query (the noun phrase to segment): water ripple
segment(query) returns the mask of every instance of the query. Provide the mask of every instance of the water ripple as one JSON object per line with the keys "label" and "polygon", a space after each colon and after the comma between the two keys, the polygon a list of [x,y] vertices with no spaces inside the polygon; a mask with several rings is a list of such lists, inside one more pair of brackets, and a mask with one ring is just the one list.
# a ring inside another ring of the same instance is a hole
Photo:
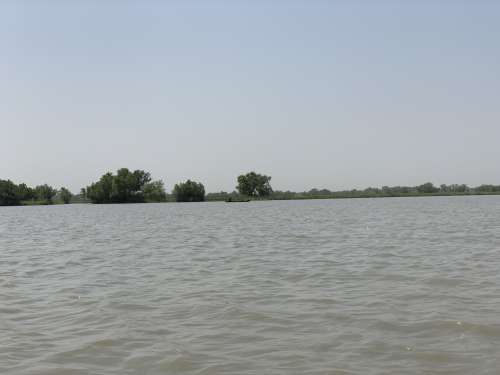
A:
{"label": "water ripple", "polygon": [[363,374],[500,374],[500,282],[498,250],[500,246],[500,197],[484,197],[449,197],[287,202],[254,202],[243,205],[229,205],[224,203],[30,207],[0,208],[0,373],[9,375],[154,374],[260,374],[342,375]]}

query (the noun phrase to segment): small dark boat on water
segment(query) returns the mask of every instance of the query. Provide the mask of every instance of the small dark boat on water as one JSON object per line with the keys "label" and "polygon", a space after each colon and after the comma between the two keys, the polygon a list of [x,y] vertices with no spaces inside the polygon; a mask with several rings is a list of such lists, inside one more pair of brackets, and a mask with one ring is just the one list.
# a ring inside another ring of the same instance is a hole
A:
{"label": "small dark boat on water", "polygon": [[229,198],[224,201],[227,203],[237,203],[250,202],[250,199],[235,199]]}

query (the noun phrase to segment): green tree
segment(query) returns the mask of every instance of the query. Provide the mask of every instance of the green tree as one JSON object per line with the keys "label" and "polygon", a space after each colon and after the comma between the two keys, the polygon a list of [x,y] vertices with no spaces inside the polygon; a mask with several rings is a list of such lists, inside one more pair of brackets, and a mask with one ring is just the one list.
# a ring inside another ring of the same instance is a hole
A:
{"label": "green tree", "polygon": [[136,170],[133,172],[134,180],[134,188],[137,192],[138,191],[142,190],[145,185],[151,181],[151,176],[149,172],[146,172],[142,170]]}
{"label": "green tree", "polygon": [[113,188],[113,181],[114,177],[113,177],[112,173],[108,172],[102,176],[98,182],[93,183],[87,187],[86,192],[86,196],[94,203],[111,203],[111,195]]}
{"label": "green tree", "polygon": [[173,194],[177,202],[199,202],[205,200],[205,189],[203,184],[199,183],[189,180],[185,181],[187,182],[182,182],[175,185],[173,190]]}
{"label": "green tree", "polygon": [[144,201],[143,191],[142,190],[145,184],[150,181],[150,177],[148,173],[139,170],[132,172],[126,168],[121,168],[113,178],[111,198],[112,202],[120,203],[135,202],[140,202]]}
{"label": "green tree", "polygon": [[60,197],[64,204],[66,204],[70,203],[70,201],[73,195],[67,188],[63,187],[62,186],[59,192]]}
{"label": "green tree", "polygon": [[20,183],[22,184],[17,185],[17,194],[19,198],[20,201],[26,201],[31,200],[35,198],[35,193],[33,188],[29,187],[24,183]]}
{"label": "green tree", "polygon": [[162,180],[156,180],[158,181],[153,181],[145,184],[143,189],[144,197],[145,201],[150,202],[165,202],[167,198],[166,192],[165,191],[164,184]]}
{"label": "green tree", "polygon": [[116,176],[109,172],[103,175],[98,182],[93,183],[85,189],[86,197],[94,203],[135,203],[144,202],[145,198],[144,189],[146,185],[151,181],[151,177],[149,173],[141,170],[136,170],[133,172],[126,168],[122,168],[117,171]]}
{"label": "green tree", "polygon": [[417,191],[420,193],[435,193],[439,191],[439,189],[435,187],[432,183],[428,182],[429,183],[425,183],[417,187]]}
{"label": "green tree", "polygon": [[270,184],[271,177],[269,176],[258,174],[254,172],[250,172],[245,175],[240,175],[237,180],[238,183],[237,188],[241,195],[246,195],[252,197],[262,197],[269,196],[273,192],[272,188]]}
{"label": "green tree", "polygon": [[42,185],[40,185],[35,188],[35,192],[36,198],[46,204],[52,204],[54,196],[57,194],[57,190],[50,186],[46,184]]}
{"label": "green tree", "polygon": [[469,191],[470,189],[467,185],[463,184],[455,184],[454,187],[454,191],[460,193],[465,193]]}
{"label": "green tree", "polygon": [[112,183],[112,188],[111,193],[110,200],[114,202],[127,202],[130,198],[130,196],[134,188],[135,183],[135,179],[132,172],[131,172],[126,168],[122,168],[117,171],[116,176],[113,176]]}
{"label": "green tree", "polygon": [[17,187],[12,181],[8,180],[0,180],[0,206],[5,206],[20,205],[20,199],[18,194]]}

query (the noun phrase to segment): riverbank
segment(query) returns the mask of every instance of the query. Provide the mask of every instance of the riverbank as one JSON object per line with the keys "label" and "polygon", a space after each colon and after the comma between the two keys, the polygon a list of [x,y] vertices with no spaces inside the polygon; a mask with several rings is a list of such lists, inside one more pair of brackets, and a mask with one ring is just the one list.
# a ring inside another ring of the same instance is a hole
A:
{"label": "riverbank", "polygon": [[[409,197],[458,196],[468,196],[491,195],[500,195],[500,192],[479,192],[447,193],[443,192],[429,193],[412,193],[390,194],[369,194],[361,192],[353,193],[335,193],[324,195],[314,195],[306,193],[277,193],[267,197],[253,197],[249,199],[252,201],[285,200],[301,200],[324,199],[343,199],[366,198],[386,198]],[[212,196],[208,193],[206,201],[227,201],[228,198],[224,198],[224,196]],[[233,195],[233,201],[244,200],[243,196]]]}
{"label": "riverbank", "polygon": [[[297,193],[285,195],[278,194],[267,197],[256,197],[248,198],[233,194],[231,202],[266,201],[302,200],[328,200],[335,199],[390,198],[413,197],[436,197],[459,196],[477,196],[500,195],[500,192],[448,193],[439,192],[437,193],[418,193],[396,194],[346,194],[314,195]],[[22,201],[20,206],[55,205],[64,205],[63,201],[55,201],[51,203],[43,201]],[[204,201],[211,202],[227,202],[229,198],[217,195],[212,197],[210,192]],[[68,203],[70,204],[92,204],[90,200],[84,199],[77,196]],[[177,203],[173,196],[167,196],[166,200],[162,202],[149,201],[143,203]]]}

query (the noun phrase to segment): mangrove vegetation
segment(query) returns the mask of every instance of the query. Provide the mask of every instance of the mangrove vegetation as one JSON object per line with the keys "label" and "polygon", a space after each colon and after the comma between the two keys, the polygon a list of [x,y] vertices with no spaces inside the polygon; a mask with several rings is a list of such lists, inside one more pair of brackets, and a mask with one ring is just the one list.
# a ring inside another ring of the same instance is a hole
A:
{"label": "mangrove vegetation", "polygon": [[176,184],[173,190],[173,195],[177,202],[200,202],[205,201],[205,190],[204,185],[198,182],[187,180],[188,181]]}
{"label": "mangrove vegetation", "polygon": [[151,181],[151,173],[140,170],[131,171],[127,168],[121,168],[114,174],[109,172],[101,176],[100,180],[93,183],[84,190],[85,197],[93,203],[130,203],[157,202],[165,201],[166,197],[163,181]]}
{"label": "mangrove vegetation", "polygon": [[258,174],[252,171],[246,174],[238,176],[237,181],[237,189],[241,195],[251,197],[269,197],[273,191],[271,185],[270,186],[271,177],[269,176]]}
{"label": "mangrove vegetation", "polygon": [[166,192],[165,185],[162,180],[153,180],[150,173],[143,170],[136,170],[132,171],[127,168],[122,168],[114,173],[108,172],[102,175],[99,180],[80,190],[79,194],[72,194],[70,190],[64,187],[58,189],[46,184],[31,187],[24,183],[16,184],[10,180],[0,180],[0,206],[81,203],[134,203],[157,202],[187,202],[220,201],[235,202],[253,200],[331,199],[348,198],[408,197],[417,196],[491,195],[500,193],[500,185],[482,185],[475,187],[470,187],[464,184],[441,185],[437,186],[430,182],[415,186],[383,186],[379,188],[371,187],[360,190],[356,189],[337,191],[314,188],[308,191],[300,192],[273,190],[270,176],[259,174],[253,171],[240,175],[236,179],[235,191],[229,192],[206,193],[204,184],[189,179],[184,182],[177,183],[170,194]]}
{"label": "mangrove vegetation", "polygon": [[17,185],[10,180],[0,180],[0,206],[32,205],[48,205],[56,203],[70,203],[72,195],[68,189],[63,187],[58,190],[46,184],[36,186],[35,188],[30,187],[23,183]]}

